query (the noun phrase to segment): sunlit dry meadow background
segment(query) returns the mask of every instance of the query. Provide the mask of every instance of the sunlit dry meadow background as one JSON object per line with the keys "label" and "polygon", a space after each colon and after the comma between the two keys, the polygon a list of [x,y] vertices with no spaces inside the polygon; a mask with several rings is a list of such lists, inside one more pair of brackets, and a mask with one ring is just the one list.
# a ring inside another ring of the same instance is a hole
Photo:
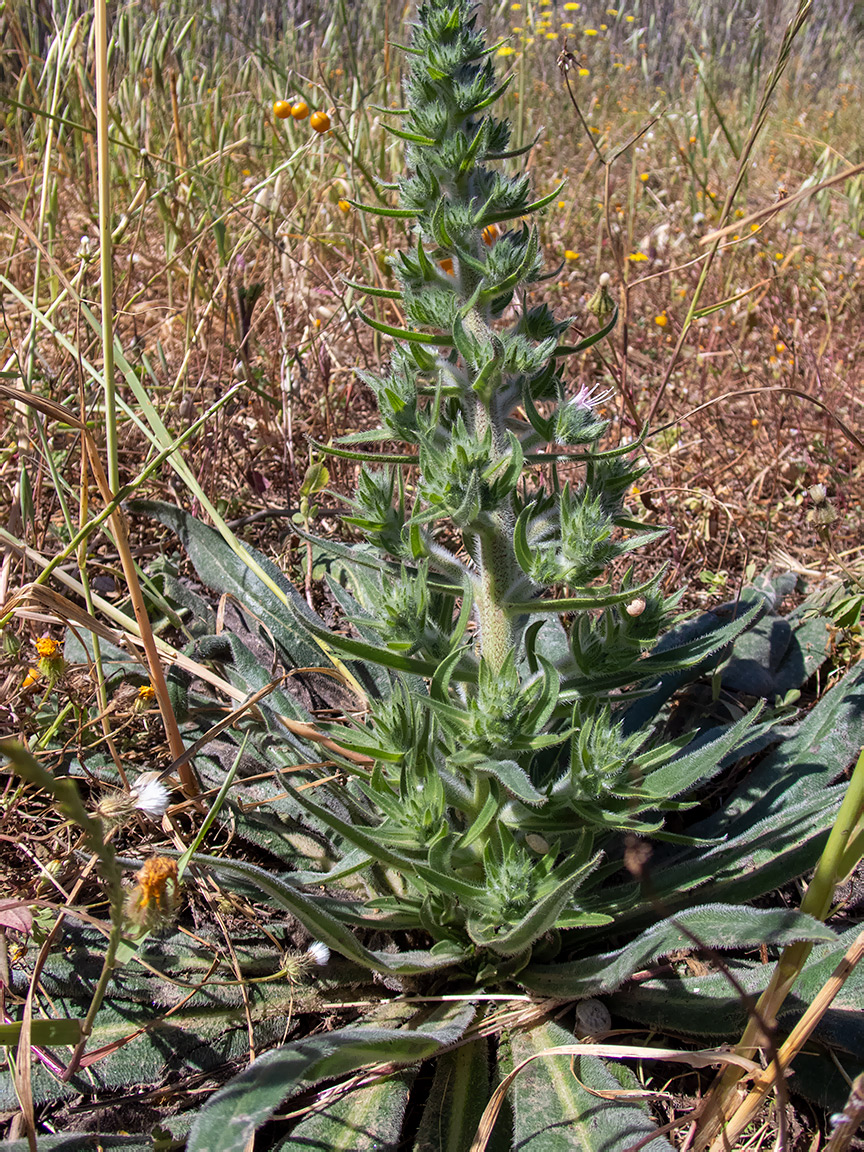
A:
{"label": "sunlit dry meadow background", "polygon": [[[364,425],[370,406],[352,371],[387,359],[387,340],[369,335],[351,313],[355,300],[341,278],[388,283],[387,254],[405,243],[405,230],[357,212],[348,203],[386,200],[375,179],[401,173],[402,145],[382,130],[379,107],[398,106],[408,8],[395,4],[112,5],[110,30],[112,215],[117,335],[129,366],[175,435],[238,380],[246,385],[240,398],[193,436],[185,452],[204,489],[229,519],[297,505],[297,487],[307,462],[306,434],[320,440]],[[627,326],[607,353],[585,354],[573,382],[618,380],[616,437],[632,434],[654,404],[707,250],[699,242],[717,221],[791,12],[781,4],[634,3],[620,10],[593,3],[524,2],[484,6],[483,18],[502,41],[497,61],[516,75],[503,103],[520,144],[540,135],[528,163],[538,195],[567,182],[540,225],[549,263],[561,269],[545,290],[586,328],[585,300],[604,271],[627,290]],[[860,420],[861,272],[864,178],[860,174],[728,237],[699,305],[739,298],[694,322],[655,414],[643,502],[673,526],[671,579],[714,590],[781,550],[819,570],[827,556],[812,529],[808,485],[823,482],[836,502],[835,547],[853,550],[859,538],[857,455],[830,412],[854,426]],[[92,19],[86,6],[6,5],[2,63],[4,199],[32,232],[2,217],[3,367],[30,388],[71,405],[99,427],[98,345],[75,300],[99,302]],[[861,5],[835,3],[815,11],[799,36],[731,211],[731,223],[861,161]],[[0,490],[9,532],[47,557],[67,533],[79,499],[75,437],[43,433],[7,412]],[[148,445],[130,412],[122,418],[122,479],[134,481],[147,457]],[[326,112],[333,127],[321,136],[304,120],[276,119],[271,105],[282,98]],[[575,58],[570,81],[592,139],[580,123],[555,63],[565,43]],[[286,525],[257,521],[252,534],[278,550]],[[16,559],[4,571],[4,591],[22,576]],[[171,486],[164,468],[143,486]],[[780,387],[807,393],[827,406],[822,409]],[[333,479],[349,479],[337,462]]]}

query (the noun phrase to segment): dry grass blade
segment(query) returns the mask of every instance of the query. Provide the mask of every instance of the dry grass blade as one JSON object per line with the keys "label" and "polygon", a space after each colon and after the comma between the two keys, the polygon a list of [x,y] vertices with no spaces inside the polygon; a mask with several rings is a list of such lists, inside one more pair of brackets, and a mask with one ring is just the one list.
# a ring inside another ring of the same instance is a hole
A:
{"label": "dry grass blade", "polygon": [[519,1073],[533,1060],[553,1056],[590,1056],[619,1059],[661,1060],[667,1062],[684,1064],[694,1068],[703,1068],[718,1064],[732,1064],[749,1073],[759,1070],[759,1065],[746,1058],[726,1049],[712,1049],[687,1052],[676,1049],[663,1049],[640,1046],[581,1043],[545,1049],[534,1053],[515,1067],[499,1084],[485,1109],[469,1152],[485,1152],[489,1140],[507,1092]]}
{"label": "dry grass blade", "polygon": [[101,623],[96,617],[67,597],[45,585],[31,583],[21,588],[2,606],[4,613],[24,616],[28,615],[25,605],[36,603],[47,609],[55,618],[68,624],[77,626],[96,635],[101,639],[118,647],[127,649],[135,660],[139,660],[146,669],[147,665],[143,657],[133,646],[128,644],[125,635]]}
{"label": "dry grass blade", "polygon": [[37,1152],[35,1113],[31,1079],[32,1063],[31,1036],[33,996],[37,981],[35,972],[29,986],[22,1015],[22,1026],[16,1053],[13,1078],[15,1090],[21,1109],[20,1113],[31,1152]]}
{"label": "dry grass blade", "polygon": [[[110,518],[116,544],[145,651],[150,679],[156,694],[169,745],[174,756],[179,757],[184,750],[184,744],[171,703],[165,678],[129,544],[126,519],[122,511],[116,507]],[[32,407],[52,419],[67,423],[79,432],[86,447],[91,469],[104,501],[109,505],[117,494],[112,491],[104,471],[95,441],[86,423],[60,403],[0,384],[0,395]],[[180,770],[181,783],[188,797],[195,797],[200,789],[191,768],[186,763]]]}
{"label": "dry grass blade", "polygon": [[798,1054],[829,1007],[864,955],[864,931],[851,945],[834,971],[778,1051],[777,1060],[772,1062],[765,1071],[755,1078],[751,1091],[725,1123],[724,1129],[711,1145],[711,1152],[723,1152],[731,1146],[751,1121],[764,1100]]}
{"label": "dry grass blade", "polygon": [[233,725],[235,721],[268,695],[284,681],[285,676],[271,682],[260,689],[208,730],[160,773],[160,779],[180,770],[183,765],[193,759],[195,755],[205,747],[223,731]]}
{"label": "dry grass blade", "polygon": [[646,436],[646,440],[657,436],[677,423],[692,419],[696,414],[737,396],[759,395],[778,393],[795,396],[809,402],[822,411],[839,427],[852,443],[864,452],[864,440],[827,405],[816,397],[796,388],[781,386],[771,386],[749,389],[737,389],[713,398],[682,416],[655,429]]}
{"label": "dry grass blade", "polygon": [[699,242],[703,247],[723,239],[728,235],[748,229],[751,224],[766,222],[781,213],[832,187],[839,185],[859,175],[864,173],[864,164],[859,164],[848,168],[832,177],[811,186],[804,187],[794,194],[784,197],[776,203],[749,214],[725,227],[706,234]]}
{"label": "dry grass blade", "polygon": [[[786,28],[774,67],[767,80],[757,113],[750,128],[749,134],[740,156],[735,177],[726,195],[720,214],[720,220],[728,219],[734,200],[746,177],[755,144],[765,124],[772,98],[789,61],[793,44],[810,14],[813,0],[800,0],[795,14]],[[645,423],[646,427],[651,425],[683,349],[687,336],[698,310],[698,305],[710,271],[720,247],[719,237],[713,243],[702,267],[699,280],[690,302],[688,312],[675,345],[666,371],[649,410]]]}
{"label": "dry grass blade", "polygon": [[845,1152],[864,1120],[864,1073],[857,1076],[853,1082],[848,1100],[841,1114],[834,1118],[835,1127],[825,1147],[825,1152]]}

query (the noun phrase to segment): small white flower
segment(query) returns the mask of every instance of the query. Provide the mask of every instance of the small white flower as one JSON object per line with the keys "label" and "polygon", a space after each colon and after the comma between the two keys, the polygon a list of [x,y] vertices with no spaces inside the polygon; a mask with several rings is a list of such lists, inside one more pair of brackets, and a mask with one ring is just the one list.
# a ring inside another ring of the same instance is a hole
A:
{"label": "small white flower", "polygon": [[572,399],[572,403],[583,407],[596,408],[609,401],[614,395],[614,389],[610,388],[605,390],[600,390],[598,385],[590,386],[582,384],[579,390]]}
{"label": "small white flower", "polygon": [[330,949],[326,944],[320,941],[315,941],[307,948],[307,953],[317,966],[323,966],[327,964],[330,958]]}
{"label": "small white flower", "polygon": [[169,791],[161,781],[158,772],[149,772],[141,775],[132,789],[130,794],[135,808],[154,819],[160,818],[166,810],[169,804]]}

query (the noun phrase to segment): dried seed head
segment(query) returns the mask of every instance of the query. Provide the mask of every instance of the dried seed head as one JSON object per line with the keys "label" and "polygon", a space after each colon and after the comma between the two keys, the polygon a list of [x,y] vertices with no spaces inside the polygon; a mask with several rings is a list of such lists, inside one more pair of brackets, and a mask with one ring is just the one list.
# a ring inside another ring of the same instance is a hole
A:
{"label": "dried seed head", "polygon": [[155,856],[145,861],[137,875],[135,886],[128,892],[125,907],[127,921],[140,932],[148,931],[167,926],[173,918],[179,902],[180,889],[177,862],[171,858]]}

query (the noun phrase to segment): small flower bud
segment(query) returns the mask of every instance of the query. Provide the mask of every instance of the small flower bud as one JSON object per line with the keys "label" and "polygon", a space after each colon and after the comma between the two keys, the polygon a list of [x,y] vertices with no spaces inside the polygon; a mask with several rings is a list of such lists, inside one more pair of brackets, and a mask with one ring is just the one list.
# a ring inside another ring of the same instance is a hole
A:
{"label": "small flower bud", "polygon": [[22,644],[20,640],[10,628],[4,628],[2,631],[2,648],[3,654],[14,659],[21,650]]}
{"label": "small flower bud", "polygon": [[587,309],[602,323],[615,309],[615,303],[607,288],[611,278],[607,272],[600,275],[598,287],[586,305]]}
{"label": "small flower bud", "polygon": [[825,485],[821,483],[812,484],[808,489],[808,493],[814,504],[819,505],[824,504],[827,498],[827,489]]}
{"label": "small flower bud", "polygon": [[646,605],[646,601],[640,597],[635,599],[625,606],[625,611],[627,615],[634,618],[639,616],[645,611]]}

